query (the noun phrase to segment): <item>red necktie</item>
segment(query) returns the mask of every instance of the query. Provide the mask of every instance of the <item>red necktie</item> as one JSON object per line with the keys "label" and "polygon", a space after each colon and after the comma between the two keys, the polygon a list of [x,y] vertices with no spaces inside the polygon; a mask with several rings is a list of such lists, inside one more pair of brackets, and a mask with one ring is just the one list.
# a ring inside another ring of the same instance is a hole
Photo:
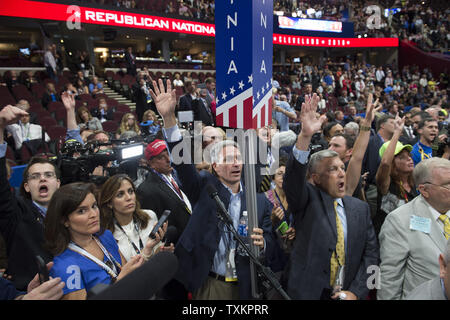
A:
{"label": "red necktie", "polygon": [[172,176],[170,180],[172,185],[173,186],[180,197],[183,198],[181,191],[177,185],[174,179],[173,180]]}

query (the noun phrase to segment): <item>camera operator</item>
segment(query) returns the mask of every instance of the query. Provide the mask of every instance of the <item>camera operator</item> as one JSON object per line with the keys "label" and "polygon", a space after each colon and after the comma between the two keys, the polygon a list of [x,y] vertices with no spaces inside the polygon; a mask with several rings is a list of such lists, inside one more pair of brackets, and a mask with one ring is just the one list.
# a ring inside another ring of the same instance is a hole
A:
{"label": "camera operator", "polygon": [[[80,129],[77,124],[75,110],[75,100],[74,95],[66,91],[62,93],[61,99],[67,112],[67,126],[66,141],[75,140],[79,142],[83,148],[85,144],[80,134]],[[104,165],[97,165],[93,168],[87,167],[73,163],[73,165],[70,169],[66,167],[61,168],[63,180],[63,184],[78,181],[87,181],[87,175],[106,177],[107,173],[104,169]],[[104,151],[110,149],[109,145],[102,145],[96,150],[94,141],[101,144],[107,144],[111,142],[109,136],[105,131],[97,130],[94,133],[87,137],[87,143],[94,147],[93,152]],[[68,156],[66,154],[66,158],[72,158],[72,155]],[[111,166],[111,164],[107,162],[106,166]],[[82,171],[81,176],[78,170]],[[87,149],[83,149],[85,153]],[[67,165],[67,161],[63,165]],[[66,175],[70,173],[70,177]],[[100,183],[103,181],[100,178]]]}
{"label": "camera operator", "polygon": [[49,159],[35,157],[31,159],[23,173],[23,181],[21,187],[22,198],[18,198],[12,193],[7,177],[5,162],[6,149],[7,145],[4,141],[3,133],[6,126],[16,121],[28,113],[19,108],[8,105],[0,111],[0,195],[0,231],[6,243],[8,258],[8,268],[7,273],[12,276],[13,283],[18,290],[25,291],[29,282],[33,279],[38,270],[35,256],[40,255],[47,264],[51,260],[51,256],[43,247],[44,236],[43,221],[51,198],[60,185],[59,172],[56,166]]}

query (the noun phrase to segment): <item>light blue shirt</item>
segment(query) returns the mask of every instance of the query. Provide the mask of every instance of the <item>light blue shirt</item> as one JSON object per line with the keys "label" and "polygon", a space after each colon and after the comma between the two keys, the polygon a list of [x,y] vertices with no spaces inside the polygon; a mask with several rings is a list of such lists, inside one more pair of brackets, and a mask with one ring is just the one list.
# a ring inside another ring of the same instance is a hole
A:
{"label": "light blue shirt", "polygon": [[[227,255],[230,249],[236,248],[236,242],[233,238],[233,235],[224,224],[223,227],[223,232],[219,244],[218,249],[215,254],[213,261],[212,271],[217,274],[225,276],[226,272],[226,264],[228,260],[228,256]],[[239,222],[241,205],[241,198],[243,194],[242,184],[240,184],[240,190],[237,194],[232,193],[231,189],[225,185],[223,186],[231,193],[230,202],[228,207],[228,211],[232,219],[234,228],[237,230]]]}
{"label": "light blue shirt", "polygon": [[[273,115],[273,116],[276,120],[280,128],[280,132],[287,131],[289,130],[289,117],[284,114],[285,113],[279,112],[275,112],[274,110]],[[285,101],[276,101],[276,105],[287,111],[291,113],[295,112],[293,108]]]}
{"label": "light blue shirt", "polygon": [[47,208],[42,206],[37,203],[38,202],[33,201],[33,203],[41,212],[44,216],[44,217],[46,216]]}
{"label": "light blue shirt", "polygon": [[80,129],[78,127],[77,129],[73,129],[67,130],[66,135],[66,141],[69,140],[74,139],[81,143],[84,147],[84,142],[81,137],[80,133]]}
{"label": "light blue shirt", "polygon": [[0,158],[1,158],[5,157],[7,149],[7,145],[6,142],[2,142],[4,143],[0,144]]}
{"label": "light blue shirt", "polygon": [[[347,253],[347,224],[345,208],[344,209],[342,198],[333,199],[338,202],[337,211],[337,212],[342,225],[344,234],[345,250]],[[305,151],[297,149],[295,145],[293,147],[293,153],[294,157],[299,163],[304,165],[307,164],[310,151]]]}

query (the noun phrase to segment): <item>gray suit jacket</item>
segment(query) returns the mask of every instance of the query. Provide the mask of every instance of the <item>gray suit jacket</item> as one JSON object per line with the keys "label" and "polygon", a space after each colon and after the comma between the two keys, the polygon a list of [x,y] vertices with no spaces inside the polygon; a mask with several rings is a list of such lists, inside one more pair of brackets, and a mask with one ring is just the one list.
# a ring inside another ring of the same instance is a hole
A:
{"label": "gray suit jacket", "polygon": [[[331,289],[330,284],[330,261],[332,253],[335,249],[337,240],[336,221],[332,198],[325,192],[306,182],[306,165],[301,164],[291,155],[286,168],[283,188],[286,193],[289,207],[294,216],[294,226],[296,230],[296,237],[290,257],[287,278],[287,293],[293,299],[300,299],[315,300],[323,298],[324,291]],[[364,202],[356,198],[345,196],[343,200],[347,221],[347,246],[345,260],[344,290],[352,291],[359,299],[366,299],[369,290],[366,282],[369,276],[368,267],[379,264],[379,252],[375,234],[371,221],[369,206]]]}
{"label": "gray suit jacket", "polygon": [[[430,211],[430,206],[420,194],[412,201],[400,207],[388,214],[379,234],[381,265],[381,287],[377,292],[377,298],[381,300],[398,300],[403,299],[414,289],[425,282],[439,276],[439,267],[438,258],[440,254],[446,250],[446,245],[447,241],[437,222]],[[421,217],[431,219],[431,229],[429,234],[415,230],[411,230],[410,223],[412,215]]]}
{"label": "gray suit jacket", "polygon": [[441,284],[440,278],[435,278],[422,284],[412,291],[406,298],[406,300],[447,300],[444,294]]}

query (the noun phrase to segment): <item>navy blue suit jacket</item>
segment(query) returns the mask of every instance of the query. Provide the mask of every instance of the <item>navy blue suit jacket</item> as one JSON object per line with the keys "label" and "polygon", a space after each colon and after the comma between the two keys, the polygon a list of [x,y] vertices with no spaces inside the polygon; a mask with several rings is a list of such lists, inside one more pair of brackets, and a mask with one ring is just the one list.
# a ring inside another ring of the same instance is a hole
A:
{"label": "navy blue suit jacket", "polygon": [[[186,193],[193,207],[193,211],[188,223],[176,246],[175,251],[179,261],[179,269],[175,278],[186,286],[188,290],[192,292],[200,288],[205,282],[212,267],[215,254],[217,250],[222,233],[225,227],[217,215],[217,207],[215,201],[211,199],[205,187],[210,183],[217,189],[219,197],[228,209],[231,194],[215,176],[206,171],[198,172],[193,164],[182,164],[174,166],[182,184],[181,188]],[[263,194],[257,194],[258,226],[263,229],[267,255],[273,250],[273,242],[271,234],[271,222],[270,217],[272,205]],[[249,257],[235,255],[235,262],[239,285],[240,299],[251,299],[251,286]],[[245,192],[241,199],[241,213],[246,210]],[[168,144],[171,151],[178,142]]]}
{"label": "navy blue suit jacket", "polygon": [[364,156],[363,163],[363,170],[362,174],[369,171],[369,176],[368,174],[367,180],[368,184],[376,184],[375,177],[379,166],[381,161],[379,154],[379,148],[383,145],[383,141],[377,133],[375,133],[370,137],[367,149]]}

